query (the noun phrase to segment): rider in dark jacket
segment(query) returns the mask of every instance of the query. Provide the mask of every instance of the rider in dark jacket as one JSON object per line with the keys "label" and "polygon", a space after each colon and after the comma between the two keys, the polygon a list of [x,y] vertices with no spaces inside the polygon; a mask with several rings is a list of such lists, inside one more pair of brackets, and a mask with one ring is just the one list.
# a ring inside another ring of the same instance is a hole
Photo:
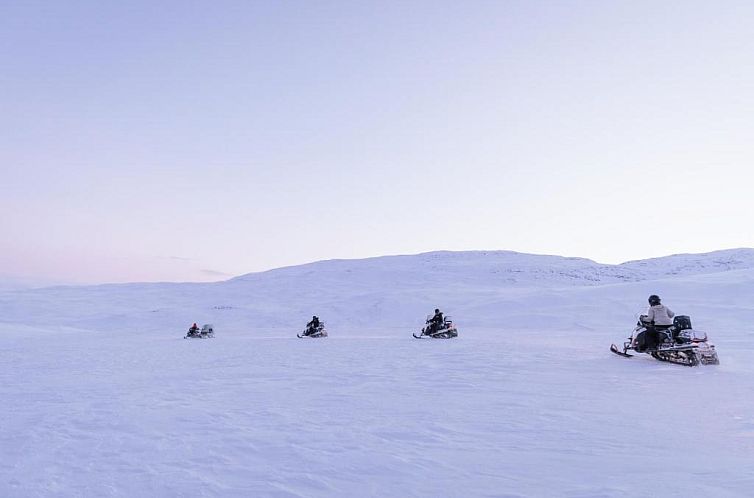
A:
{"label": "rider in dark jacket", "polygon": [[440,329],[444,323],[444,319],[443,314],[439,309],[435,309],[435,313],[433,317],[429,320],[430,328],[430,334]]}
{"label": "rider in dark jacket", "polygon": [[315,332],[320,325],[320,321],[318,317],[317,316],[313,316],[311,322],[307,323],[307,327],[306,331],[304,335],[310,335]]}

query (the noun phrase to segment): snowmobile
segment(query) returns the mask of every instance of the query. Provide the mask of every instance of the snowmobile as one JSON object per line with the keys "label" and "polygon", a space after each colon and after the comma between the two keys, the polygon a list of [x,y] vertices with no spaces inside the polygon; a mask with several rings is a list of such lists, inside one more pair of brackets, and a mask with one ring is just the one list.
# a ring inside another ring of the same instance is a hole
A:
{"label": "snowmobile", "polygon": [[427,338],[436,339],[448,339],[457,337],[458,332],[450,316],[444,317],[443,322],[438,328],[433,330],[432,323],[432,316],[428,315],[424,327],[419,335],[412,333],[413,337],[417,339],[423,339]]}
{"label": "snowmobile", "polygon": [[212,324],[204,324],[201,329],[195,328],[194,327],[190,328],[187,334],[183,339],[194,338],[199,338],[203,339],[208,338],[214,338],[214,330]]}
{"label": "snowmobile", "polygon": [[719,361],[714,345],[708,342],[707,333],[692,329],[690,317],[686,316],[675,316],[673,325],[666,327],[654,326],[658,336],[658,343],[656,347],[647,347],[645,343],[647,331],[652,325],[646,321],[646,315],[640,315],[636,326],[631,334],[624,343],[622,350],[612,343],[610,350],[617,355],[628,358],[635,356],[628,351],[648,354],[658,360],[687,366],[708,365],[718,365]]}
{"label": "snowmobile", "polygon": [[302,332],[302,334],[297,334],[297,337],[302,338],[316,338],[327,337],[328,334],[325,328],[325,322],[320,321],[317,327],[309,327]]}

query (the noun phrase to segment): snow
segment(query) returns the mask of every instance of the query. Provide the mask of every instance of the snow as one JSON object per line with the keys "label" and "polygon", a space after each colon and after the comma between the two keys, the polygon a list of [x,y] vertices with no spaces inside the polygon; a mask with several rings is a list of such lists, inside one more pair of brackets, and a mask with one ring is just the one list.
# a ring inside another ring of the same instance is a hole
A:
{"label": "snow", "polygon": [[[301,497],[334,496],[661,497],[688,496],[749,497],[754,489],[754,367],[751,362],[754,340],[754,250],[739,250],[700,255],[689,255],[611,266],[585,260],[501,252],[443,253],[353,261],[330,261],[254,274],[215,284],[140,284],[52,288],[0,293],[0,460],[0,496],[240,496]],[[611,354],[607,346],[625,339],[652,292],[678,313],[691,315],[695,328],[706,330],[718,349],[721,365],[695,368],[664,364],[642,355],[627,360]],[[460,337],[449,341],[417,341],[409,336],[436,305],[457,319]],[[327,322],[330,338],[301,340],[294,335],[314,312]],[[182,337],[192,321],[215,324],[215,339],[186,341]]]}

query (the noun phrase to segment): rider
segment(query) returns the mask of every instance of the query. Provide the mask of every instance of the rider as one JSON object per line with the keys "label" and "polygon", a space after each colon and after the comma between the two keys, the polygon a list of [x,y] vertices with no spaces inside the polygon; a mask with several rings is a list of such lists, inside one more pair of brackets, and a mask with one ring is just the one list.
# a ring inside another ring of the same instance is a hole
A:
{"label": "rider", "polygon": [[189,335],[194,335],[198,333],[199,331],[199,329],[196,323],[193,323],[189,330]]}
{"label": "rider", "polygon": [[441,328],[444,323],[443,313],[439,309],[435,309],[434,315],[429,321],[430,329],[430,333],[433,333]]}
{"label": "rider", "polygon": [[673,318],[675,314],[671,309],[661,304],[660,296],[652,295],[648,297],[649,308],[643,321],[648,322],[646,334],[647,339],[646,344],[647,348],[656,348],[659,341],[658,330],[665,330],[673,325]]}
{"label": "rider", "polygon": [[307,323],[307,328],[304,334],[305,335],[310,335],[315,332],[320,325],[320,321],[318,317],[315,315],[309,323]]}

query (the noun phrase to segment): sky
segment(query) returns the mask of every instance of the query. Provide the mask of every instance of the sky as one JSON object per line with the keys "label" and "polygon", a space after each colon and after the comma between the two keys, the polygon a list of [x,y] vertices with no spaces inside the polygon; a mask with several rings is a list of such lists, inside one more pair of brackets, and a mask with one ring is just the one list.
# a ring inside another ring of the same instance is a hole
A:
{"label": "sky", "polygon": [[141,281],[205,281],[322,259],[353,258],[443,250],[503,250],[585,257],[606,263],[754,245],[754,198],[749,172],[754,159],[754,3],[746,1],[316,1],[40,1],[0,3],[0,278],[49,283],[91,283]]}

